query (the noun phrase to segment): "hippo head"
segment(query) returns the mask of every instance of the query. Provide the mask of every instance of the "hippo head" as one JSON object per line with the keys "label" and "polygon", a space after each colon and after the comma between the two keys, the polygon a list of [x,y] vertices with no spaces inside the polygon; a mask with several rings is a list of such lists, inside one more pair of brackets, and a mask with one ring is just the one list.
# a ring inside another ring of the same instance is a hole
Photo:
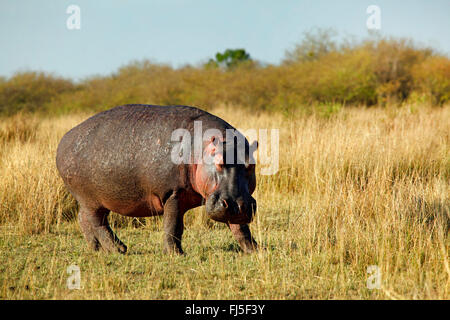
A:
{"label": "hippo head", "polygon": [[[226,143],[212,137],[203,154],[203,162],[197,165],[196,175],[195,177],[197,185],[206,201],[206,211],[209,217],[214,220],[220,222],[236,224],[245,224],[251,222],[253,217],[256,212],[256,201],[251,195],[254,191],[256,186],[255,167],[254,161],[248,161],[254,157],[248,151],[257,147],[256,140],[250,148],[248,143],[245,139],[245,159],[239,160],[239,152],[236,152],[236,145],[234,141],[231,143]],[[231,151],[233,155],[231,161],[227,155]]]}

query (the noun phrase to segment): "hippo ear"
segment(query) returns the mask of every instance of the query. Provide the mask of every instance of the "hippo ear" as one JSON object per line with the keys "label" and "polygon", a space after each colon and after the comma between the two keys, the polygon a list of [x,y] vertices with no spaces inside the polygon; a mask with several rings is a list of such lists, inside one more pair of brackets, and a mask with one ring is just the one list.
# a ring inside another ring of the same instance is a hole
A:
{"label": "hippo ear", "polygon": [[219,138],[213,135],[212,137],[211,135],[210,142],[211,144],[215,146],[217,146],[218,145],[220,141]]}
{"label": "hippo ear", "polygon": [[254,165],[256,162],[253,153],[257,150],[258,146],[258,142],[256,140],[250,145],[249,146],[249,152],[247,156],[246,154],[246,167],[252,167],[249,165]]}
{"label": "hippo ear", "polygon": [[219,137],[215,136],[211,136],[209,139],[209,142],[205,149],[205,153],[204,156],[206,156],[206,163],[209,164],[214,164],[216,168],[218,171],[222,170],[225,162],[224,163],[224,158],[223,154],[221,141]]}
{"label": "hippo ear", "polygon": [[208,146],[207,144],[205,151],[208,152],[206,153],[212,156],[215,154],[216,150],[217,140],[215,136],[211,136],[209,140]]}
{"label": "hippo ear", "polygon": [[221,171],[224,165],[224,161],[223,156],[221,153],[217,153],[214,157],[214,162],[215,166],[218,171]]}
{"label": "hippo ear", "polygon": [[250,152],[252,152],[256,151],[259,145],[258,141],[256,139],[250,146]]}

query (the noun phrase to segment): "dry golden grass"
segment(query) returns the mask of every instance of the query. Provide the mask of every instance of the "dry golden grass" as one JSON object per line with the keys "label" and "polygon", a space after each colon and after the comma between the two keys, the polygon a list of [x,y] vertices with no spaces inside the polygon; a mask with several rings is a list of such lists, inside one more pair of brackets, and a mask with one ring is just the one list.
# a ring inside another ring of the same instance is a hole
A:
{"label": "dry golden grass", "polygon": [[[203,210],[199,208],[187,214],[184,244],[187,257],[164,256],[162,249],[161,218],[150,218],[139,221],[112,216],[116,231],[129,248],[129,254],[122,256],[88,251],[75,220],[76,204],[68,194],[56,172],[54,159],[57,143],[66,131],[86,118],[87,114],[45,118],[27,118],[33,127],[31,135],[23,119],[1,119],[0,131],[0,298],[17,299],[29,298],[160,299],[247,299],[403,299],[449,299],[450,271],[449,263],[450,175],[450,108],[431,108],[412,106],[397,108],[351,108],[315,111],[311,114],[254,113],[237,108],[223,106],[212,111],[238,128],[280,128],[280,171],[274,176],[258,176],[256,195],[259,210],[256,221],[251,226],[255,237],[265,249],[251,255],[241,255],[228,230],[218,223],[205,223]],[[82,290],[70,290],[66,288],[67,268],[73,262],[81,267]],[[382,285],[380,289],[369,290],[366,286],[368,265],[378,265],[381,271]]]}

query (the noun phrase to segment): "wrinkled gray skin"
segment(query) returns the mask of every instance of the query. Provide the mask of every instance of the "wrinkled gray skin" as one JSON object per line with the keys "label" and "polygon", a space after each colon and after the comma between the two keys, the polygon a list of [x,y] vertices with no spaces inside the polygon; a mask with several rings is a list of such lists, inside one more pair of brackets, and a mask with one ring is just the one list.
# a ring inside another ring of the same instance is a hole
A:
{"label": "wrinkled gray skin", "polygon": [[[257,247],[256,243],[252,237],[248,225],[256,210],[256,201],[251,195],[255,188],[255,170],[253,165],[247,163],[243,164],[214,163],[208,164],[174,164],[171,160],[171,154],[174,143],[171,139],[172,132],[179,128],[188,129],[194,138],[194,121],[202,121],[203,131],[210,128],[219,129],[226,138],[225,129],[234,128],[221,119],[197,108],[185,106],[171,106],[128,105],[117,107],[98,114],[86,120],[65,134],[58,147],[56,159],[57,168],[67,188],[79,203],[79,221],[81,229],[89,245],[96,250],[101,248],[107,251],[125,253],[127,249],[110,228],[107,218],[110,211],[131,217],[139,217],[163,215],[164,229],[164,246],[166,250],[182,254],[181,239],[183,232],[183,219],[185,212],[206,203],[206,212],[210,218],[227,224],[244,252],[251,252]],[[215,159],[214,147],[225,141],[213,140],[203,142],[203,150]],[[227,144],[226,149],[232,144]]]}

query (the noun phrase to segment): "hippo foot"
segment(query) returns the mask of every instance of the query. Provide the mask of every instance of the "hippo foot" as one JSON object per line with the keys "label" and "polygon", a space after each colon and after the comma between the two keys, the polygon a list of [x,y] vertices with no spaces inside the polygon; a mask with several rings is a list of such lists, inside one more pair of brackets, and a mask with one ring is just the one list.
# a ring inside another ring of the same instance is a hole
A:
{"label": "hippo foot", "polygon": [[127,251],[127,246],[120,241],[120,240],[110,228],[107,218],[107,212],[99,210],[93,211],[87,210],[84,208],[80,208],[79,217],[80,226],[84,236],[90,248],[96,251],[102,250],[111,253],[118,253],[125,254]]}
{"label": "hippo foot", "polygon": [[107,228],[98,228],[96,231],[96,238],[100,243],[101,248],[106,252],[113,253],[118,253],[125,254],[127,251],[127,246],[121,242],[119,238],[115,235],[109,227]]}
{"label": "hippo foot", "polygon": [[109,230],[101,230],[104,228],[99,228],[91,233],[94,234],[84,237],[87,239],[89,247],[95,251],[99,251],[101,250],[105,252],[112,253],[118,253],[125,254],[127,251],[127,246],[121,242],[113,232]]}
{"label": "hippo foot", "polygon": [[234,224],[228,223],[228,227],[229,227],[233,235],[238,242],[242,251],[245,253],[251,253],[256,251],[258,247],[257,243],[256,242],[251,235],[250,229],[249,228],[247,224]]}
{"label": "hippo foot", "polygon": [[181,241],[171,236],[166,235],[164,241],[164,252],[167,254],[184,255],[184,253],[181,246]]}
{"label": "hippo foot", "polygon": [[164,251],[166,254],[183,255],[185,254],[181,248],[182,247],[172,246],[165,245],[164,247]]}
{"label": "hippo foot", "polygon": [[239,243],[240,247],[243,252],[248,254],[257,251],[258,247],[256,242],[252,241],[254,242],[247,242]]}

